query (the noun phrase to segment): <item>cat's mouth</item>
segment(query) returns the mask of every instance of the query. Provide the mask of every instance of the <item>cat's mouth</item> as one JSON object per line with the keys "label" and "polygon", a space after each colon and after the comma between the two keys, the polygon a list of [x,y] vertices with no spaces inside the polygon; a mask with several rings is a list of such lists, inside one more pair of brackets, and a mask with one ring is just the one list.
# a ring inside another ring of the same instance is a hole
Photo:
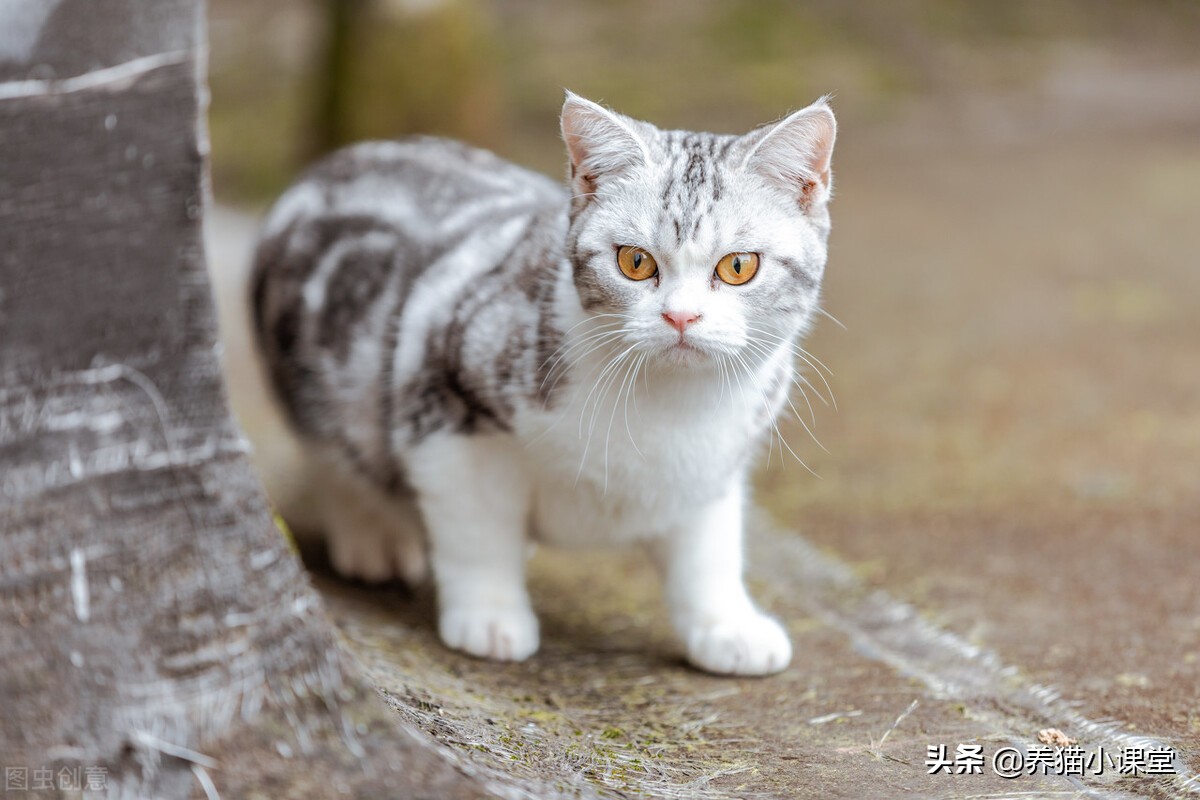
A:
{"label": "cat's mouth", "polygon": [[696,364],[709,359],[710,355],[707,349],[681,336],[680,338],[663,348],[662,357],[670,363],[682,365]]}

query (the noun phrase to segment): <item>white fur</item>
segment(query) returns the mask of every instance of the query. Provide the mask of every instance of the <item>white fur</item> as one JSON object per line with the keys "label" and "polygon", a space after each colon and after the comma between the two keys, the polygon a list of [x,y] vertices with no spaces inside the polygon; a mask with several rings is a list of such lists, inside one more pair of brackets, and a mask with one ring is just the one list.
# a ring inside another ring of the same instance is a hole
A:
{"label": "white fur", "polygon": [[[424,528],[438,594],[440,635],[447,645],[477,656],[506,660],[524,660],[538,649],[538,624],[525,588],[525,561],[530,539],[572,548],[647,544],[661,569],[671,621],[692,664],[719,674],[762,675],[785,669],[792,649],[782,625],[756,608],[743,584],[742,539],[746,486],[756,447],[785,401],[792,376],[792,344],[811,322],[826,255],[833,117],[823,101],[736,142],[741,159],[728,169],[726,191],[713,210],[680,245],[660,212],[667,153],[656,129],[569,94],[562,123],[579,190],[598,184],[603,198],[577,239],[580,249],[599,253],[598,273],[624,299],[621,314],[585,313],[568,264],[562,263],[554,317],[567,336],[549,380],[562,383],[548,408],[534,402],[517,403],[510,433],[464,435],[443,430],[413,444],[396,441],[415,503],[390,498],[310,446],[304,461],[327,466],[310,470],[319,522],[328,532],[334,564],[342,573],[369,580],[420,577],[426,562],[416,545]],[[454,268],[418,284],[402,323],[393,369],[398,383],[419,369],[425,335],[464,286],[489,265],[452,253]],[[660,268],[658,279],[633,284],[611,264],[614,244],[634,244],[652,251]],[[715,282],[713,267],[726,252],[761,252],[761,272],[745,287]],[[484,309],[467,337],[482,348],[504,338],[504,309]],[[683,334],[663,321],[664,312],[696,313],[700,318]],[[797,291],[797,275],[782,267],[785,258],[807,269],[809,289]],[[516,222],[503,230],[493,249],[501,249],[522,230]],[[773,300],[786,295],[796,302],[774,310]]]}
{"label": "white fur", "polygon": [[[766,398],[749,375],[727,383],[700,367],[666,367],[632,376],[632,368],[611,373],[608,386],[578,379],[567,385],[555,410],[524,409],[518,416],[516,435],[462,436],[447,433],[430,437],[410,453],[409,462],[421,466],[409,475],[421,511],[390,498],[310,447],[304,460],[322,466],[310,471],[321,526],[327,531],[333,565],[344,575],[370,581],[419,580],[427,566],[419,541],[423,517],[430,545],[429,557],[438,589],[440,634],[446,645],[480,657],[523,661],[538,648],[538,625],[524,586],[524,567],[530,539],[562,547],[595,549],[647,543],[662,571],[670,618],[691,663],[717,674],[761,675],[777,672],[789,664],[792,650],[783,627],[755,607],[742,584],[742,551],[744,488],[752,454],[747,443],[757,436],[765,414],[774,414],[781,397]],[[575,374],[599,376],[614,352],[603,347],[575,364]]]}
{"label": "white fur", "polygon": [[574,366],[575,379],[565,390],[562,405],[551,412],[532,410],[518,417],[518,438],[527,442],[520,462],[532,485],[532,528],[538,539],[563,547],[606,547],[641,542],[649,543],[663,573],[672,621],[692,664],[715,673],[764,674],[781,670],[790,662],[791,648],[781,627],[754,607],[742,584],[743,489],[753,453],[748,444],[759,436],[766,413],[774,415],[779,398],[765,398],[761,383],[772,364],[763,363],[757,373],[725,381],[712,365],[655,364],[634,375],[632,365],[609,370],[608,377],[595,381],[624,347],[623,340],[581,358]]}

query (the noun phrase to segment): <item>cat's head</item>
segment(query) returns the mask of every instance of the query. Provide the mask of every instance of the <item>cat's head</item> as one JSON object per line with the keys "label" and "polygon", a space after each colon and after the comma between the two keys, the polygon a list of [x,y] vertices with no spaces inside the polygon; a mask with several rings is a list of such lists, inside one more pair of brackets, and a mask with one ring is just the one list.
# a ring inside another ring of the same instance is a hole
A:
{"label": "cat's head", "polygon": [[836,132],[835,118],[824,98],[782,120],[739,136],[661,130],[650,124],[618,114],[568,92],[561,118],[573,195],[567,246],[582,307],[636,350],[660,356],[667,364],[704,364],[735,353],[751,361],[807,327],[816,308],[827,254],[832,153]]}

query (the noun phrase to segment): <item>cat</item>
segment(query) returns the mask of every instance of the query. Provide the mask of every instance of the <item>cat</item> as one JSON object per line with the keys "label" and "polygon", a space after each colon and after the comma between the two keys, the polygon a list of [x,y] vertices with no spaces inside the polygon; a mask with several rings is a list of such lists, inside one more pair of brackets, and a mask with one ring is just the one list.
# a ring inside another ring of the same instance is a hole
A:
{"label": "cat", "polygon": [[662,130],[567,92],[560,119],[569,162],[569,188],[471,146],[430,137],[354,145],[317,164],[276,202],[260,233],[252,280],[252,310],[261,356],[308,468],[307,496],[337,572],[370,581],[421,578],[431,566],[437,594],[439,635],[447,646],[483,658],[524,661],[539,647],[539,626],[524,585],[529,541],[568,546],[644,545],[661,568],[671,622],[692,665],[716,674],[762,675],[781,671],[791,662],[791,643],[782,625],[756,607],[743,583],[742,537],[748,473],[794,383],[794,344],[811,326],[825,269],[836,120],[825,99],[742,136]]}

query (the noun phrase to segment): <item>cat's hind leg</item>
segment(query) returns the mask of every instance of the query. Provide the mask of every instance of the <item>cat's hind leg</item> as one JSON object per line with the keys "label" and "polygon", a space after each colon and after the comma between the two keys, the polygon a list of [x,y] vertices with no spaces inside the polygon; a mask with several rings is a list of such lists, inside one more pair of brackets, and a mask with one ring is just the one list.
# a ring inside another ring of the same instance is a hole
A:
{"label": "cat's hind leg", "polygon": [[324,535],[331,563],[336,572],[344,577],[375,583],[399,578],[412,586],[427,578],[428,565],[422,520],[411,493],[407,491],[392,495],[373,485],[365,478],[348,471],[344,466],[330,463],[326,459],[326,468],[319,470],[320,477],[311,484],[316,497]]}
{"label": "cat's hind leg", "polygon": [[539,630],[524,583],[528,544],[526,539],[531,497],[530,479],[522,466],[524,452],[511,436],[444,434],[428,439],[412,451],[410,463],[422,465],[411,478],[429,534],[431,560],[438,596],[440,637],[447,646],[481,657],[507,661],[522,661],[538,650]]}

